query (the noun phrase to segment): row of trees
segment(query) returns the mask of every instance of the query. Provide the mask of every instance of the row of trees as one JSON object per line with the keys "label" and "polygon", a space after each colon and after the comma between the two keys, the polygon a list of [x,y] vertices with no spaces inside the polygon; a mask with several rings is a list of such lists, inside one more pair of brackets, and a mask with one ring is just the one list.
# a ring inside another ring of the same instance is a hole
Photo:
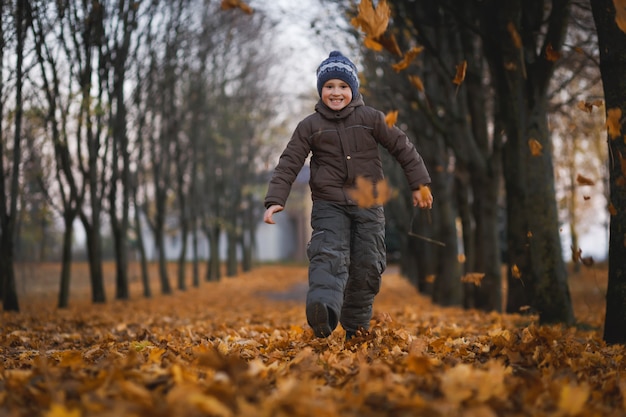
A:
{"label": "row of trees", "polygon": [[240,10],[222,10],[218,0],[118,0],[55,2],[40,0],[16,0],[0,4],[0,60],[3,66],[0,75],[0,131],[2,138],[0,161],[0,290],[4,310],[19,310],[13,265],[20,224],[35,219],[63,219],[62,270],[58,306],[68,305],[74,223],[79,220],[85,231],[93,302],[105,302],[102,262],[102,237],[104,228],[111,228],[116,268],[115,297],[122,300],[128,297],[128,268],[129,236],[133,236],[141,260],[144,295],[151,295],[142,229],[149,227],[158,250],[161,292],[172,292],[166,264],[164,242],[173,224],[180,231],[183,247],[179,256],[178,289],[187,287],[184,264],[191,251],[194,261],[192,284],[199,285],[198,233],[203,233],[211,245],[206,280],[219,279],[219,235],[227,234],[228,274],[237,274],[237,251],[243,252],[244,268],[250,268],[254,229],[251,219],[258,217],[259,203],[254,201],[253,188],[261,146],[274,114],[268,74],[272,57],[269,30],[272,24],[262,13],[245,13]]}
{"label": "row of trees", "polygon": [[[18,309],[12,266],[15,231],[22,214],[47,205],[55,208],[65,222],[63,269],[59,305],[67,305],[72,225],[78,218],[86,231],[94,302],[104,301],[101,259],[101,232],[105,219],[112,229],[117,267],[116,298],[128,297],[127,262],[128,236],[145,218],[159,247],[161,291],[171,292],[162,243],[174,215],[184,243],[201,229],[212,244],[207,278],[218,277],[218,235],[228,234],[229,273],[237,272],[236,247],[242,248],[244,266],[249,265],[254,239],[253,210],[260,208],[253,194],[255,163],[263,152],[261,136],[274,116],[267,81],[272,57],[269,24],[261,12],[220,11],[216,0],[54,2],[17,0],[2,6],[2,75],[1,79],[2,184],[0,268],[4,309]],[[560,236],[550,116],[559,112],[570,117],[568,125],[582,126],[578,119],[586,115],[573,103],[587,100],[598,84],[598,43],[607,109],[622,108],[626,89],[619,83],[621,31],[615,18],[618,1],[544,0],[499,2],[494,0],[387,0],[394,13],[388,30],[373,37],[390,52],[363,50],[364,92],[370,105],[400,110],[402,127],[414,138],[432,173],[436,207],[430,214],[415,213],[408,199],[393,199],[388,206],[388,225],[401,240],[402,269],[421,291],[430,293],[436,302],[500,311],[504,303],[511,313],[529,307],[545,322],[574,323]],[[611,140],[611,240],[609,293],[614,297],[608,304],[605,337],[610,342],[625,341],[626,324],[623,258],[621,159],[623,144]],[[413,47],[425,48],[408,68],[394,71],[393,66]],[[484,273],[480,286],[459,284],[459,278],[475,272]],[[506,253],[508,292],[502,292],[500,253]],[[184,267],[187,248],[183,245],[177,287],[185,288]],[[461,218],[464,262],[459,262],[457,219]],[[405,183],[391,164],[386,170],[394,186]],[[466,63],[461,84],[452,82],[461,63]],[[505,217],[505,244],[502,248],[499,223]],[[143,255],[145,295],[151,292]],[[443,241],[442,247],[415,235]],[[136,232],[140,254],[142,250],[141,233]],[[356,12],[346,1],[348,17]],[[196,267],[193,282],[199,281]]]}
{"label": "row of trees", "polygon": [[[400,109],[401,121],[431,168],[436,206],[431,214],[414,213],[409,200],[392,200],[388,205],[388,223],[399,230],[411,223],[414,233],[401,233],[402,268],[420,290],[431,295],[436,302],[498,311],[504,303],[508,312],[530,311],[539,314],[542,323],[574,323],[574,318],[563,255],[556,195],[552,117],[565,122],[562,140],[568,145],[584,132],[587,150],[597,143],[598,135],[583,125],[596,125],[584,110],[593,110],[600,95],[597,33],[610,32],[603,40],[600,35],[600,52],[611,49],[625,38],[615,22],[616,8],[611,1],[595,2],[565,0],[542,1],[468,1],[464,0],[424,1],[388,0],[393,16],[385,33],[373,33],[376,25],[357,25],[370,37],[369,48],[364,50],[365,86],[368,102],[381,108]],[[605,339],[610,342],[626,342],[626,294],[623,289],[623,226],[615,227],[617,216],[611,218],[611,246],[620,239],[619,250],[611,252],[609,299]],[[608,82],[603,69],[604,87],[623,100],[606,98],[607,108],[622,107],[626,92],[622,83]],[[394,68],[406,52],[416,47],[424,49],[407,69]],[[621,152],[611,152],[611,183],[619,175]],[[459,277],[479,272],[482,277],[480,285],[459,285]],[[500,254],[504,252],[508,275],[506,295],[502,292]],[[461,219],[464,262],[459,262],[456,219]],[[395,185],[404,184],[401,173],[390,163],[386,169]],[[615,206],[624,190],[611,186],[611,205]],[[499,229],[501,207],[505,218],[504,248]],[[606,160],[595,161],[601,185]],[[445,245],[436,245],[420,237],[435,237]],[[577,245],[573,247],[575,261],[581,261]],[[458,81],[459,68],[464,62],[461,86]],[[573,198],[584,199],[584,194],[571,192]],[[572,184],[572,188],[589,183],[585,180]],[[613,52],[612,72],[619,52]],[[385,3],[378,1],[378,18]],[[371,49],[372,39],[382,50]],[[618,291],[610,284],[620,282]]]}

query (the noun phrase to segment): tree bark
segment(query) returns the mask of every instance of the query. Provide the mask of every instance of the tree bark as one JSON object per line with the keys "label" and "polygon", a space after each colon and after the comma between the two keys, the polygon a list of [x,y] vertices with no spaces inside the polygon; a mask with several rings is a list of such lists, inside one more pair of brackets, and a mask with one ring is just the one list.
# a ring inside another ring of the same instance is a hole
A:
{"label": "tree bark", "polygon": [[[21,162],[21,138],[22,132],[23,98],[22,92],[24,76],[23,64],[25,39],[30,20],[30,9],[28,0],[18,0],[15,8],[16,50],[15,101],[13,151],[11,159],[9,201],[6,201],[4,155],[4,150],[0,151],[0,179],[2,196],[0,198],[0,282],[2,286],[2,302],[4,311],[19,311],[19,305],[16,287],[14,265],[14,237],[16,221],[18,215],[17,206],[19,195],[19,182]],[[4,29],[2,29],[1,39],[4,46]],[[4,81],[3,77],[0,92],[4,90]],[[5,115],[0,110],[0,116]],[[0,14],[3,14],[3,5]],[[0,24],[4,23],[0,18]]]}
{"label": "tree bark", "polygon": [[[520,1],[502,3],[488,0],[482,7],[482,27],[491,29],[483,39],[497,93],[497,106],[502,112],[507,138],[503,149],[505,182],[507,194],[507,243],[509,262],[507,311],[516,313],[522,306],[530,306],[532,311],[538,314],[542,323],[560,322],[571,324],[574,318],[559,234],[549,131],[547,127],[547,88],[554,66],[541,54],[535,57],[537,49],[544,51],[548,42],[558,51],[563,41],[568,7],[568,1],[554,1],[549,19],[550,25],[544,44],[537,46],[531,31],[543,22],[543,8],[535,16],[533,8],[525,9]],[[536,145],[541,145],[541,151],[535,149]],[[523,22],[525,31],[521,32]]]}
{"label": "tree bark", "polygon": [[625,29],[623,19],[619,28],[617,23],[615,5],[619,3],[609,0],[599,0],[591,2],[598,38],[598,44],[600,52],[600,67],[605,97],[607,116],[610,177],[609,181],[610,195],[610,221],[608,283],[606,297],[605,323],[603,338],[608,344],[626,344],[626,262],[626,191],[624,169],[626,150],[626,143],[623,139],[626,132],[624,115],[626,111],[626,42]]}

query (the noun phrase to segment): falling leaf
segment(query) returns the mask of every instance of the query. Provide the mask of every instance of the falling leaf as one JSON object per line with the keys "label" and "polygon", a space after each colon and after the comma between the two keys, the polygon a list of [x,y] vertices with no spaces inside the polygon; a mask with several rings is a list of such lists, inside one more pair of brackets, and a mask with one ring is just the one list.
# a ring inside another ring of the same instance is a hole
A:
{"label": "falling leaf", "polygon": [[458,262],[462,264],[466,262],[466,255],[463,253],[459,253],[457,256],[457,258]]}
{"label": "falling leaf", "polygon": [[615,139],[621,136],[621,125],[622,109],[618,108],[607,109],[607,117],[606,124],[608,131],[609,136],[611,139]]}
{"label": "falling leaf", "polygon": [[542,149],[543,147],[540,142],[535,139],[532,138],[528,140],[528,143],[532,156],[540,156],[542,153]]}
{"label": "falling leaf", "polygon": [[591,102],[587,102],[587,101],[582,100],[578,102],[577,107],[582,110],[588,113],[590,113],[593,111],[593,107],[600,107],[604,104],[602,100],[595,100]]}
{"label": "falling leaf", "polygon": [[520,36],[513,22],[509,22],[507,25],[507,29],[512,39],[514,44],[517,49],[521,49],[523,44]]}
{"label": "falling leaf", "polygon": [[591,199],[591,198],[590,196],[584,195],[583,197],[584,201],[587,201]]}
{"label": "falling leaf", "polygon": [[381,43],[374,39],[368,36],[364,40],[364,44],[367,48],[372,50],[376,52],[379,52],[383,50],[383,46]]}
{"label": "falling leaf", "polygon": [[355,179],[355,187],[348,191],[350,196],[359,207],[367,208],[379,205],[383,205],[392,197],[393,191],[385,179],[382,180],[376,183],[363,177],[360,176]]}
{"label": "falling leaf", "polygon": [[616,15],[615,20],[617,25],[622,32],[626,33],[626,0],[612,0],[616,11]]}
{"label": "falling leaf", "polygon": [[422,52],[424,48],[420,46],[421,47],[414,47],[405,53],[403,59],[397,63],[392,65],[392,67],[397,73],[407,68],[414,59]]}
{"label": "falling leaf", "polygon": [[390,34],[389,36],[383,35],[378,38],[378,42],[388,51],[393,54],[397,56],[402,56],[402,52],[397,42],[396,38],[394,34]]}
{"label": "falling leaf", "polygon": [[430,274],[425,277],[425,282],[431,284],[435,282],[436,276],[434,274]]}
{"label": "falling leaf", "polygon": [[377,7],[373,6],[372,0],[361,0],[358,7],[358,15],[351,20],[351,23],[355,28],[363,30],[367,37],[373,39],[378,39],[386,30],[390,15],[390,9],[385,0],[379,0]]}
{"label": "falling leaf", "polygon": [[244,2],[240,0],[222,0],[221,5],[221,10],[239,9],[243,11],[244,13],[249,14],[253,14],[253,9],[248,5]]}
{"label": "falling leaf", "polygon": [[390,127],[391,127],[396,124],[398,116],[398,110],[393,110],[395,111],[390,111],[386,114],[385,119],[386,124]]}
{"label": "falling leaf", "polygon": [[480,286],[482,280],[485,276],[485,274],[483,273],[467,273],[469,274],[465,274],[461,279],[461,282],[474,284],[476,286]]}
{"label": "falling leaf", "polygon": [[554,62],[558,61],[561,57],[561,55],[558,51],[554,50],[552,44],[548,43],[545,50],[546,58],[549,61]]}
{"label": "falling leaf", "polygon": [[521,278],[521,273],[518,266],[514,264],[511,268],[511,273],[514,278],[519,279]]}
{"label": "falling leaf", "polygon": [[586,177],[580,174],[578,174],[576,178],[577,183],[582,186],[583,185],[587,185],[591,186],[596,184],[595,183],[593,180]]}
{"label": "falling leaf", "polygon": [[616,210],[614,205],[611,202],[608,207],[608,210],[611,215],[614,216],[617,214],[617,210]]}
{"label": "falling leaf", "polygon": [[467,61],[465,60],[460,64],[456,65],[456,74],[453,80],[453,84],[460,85],[464,81],[466,74],[467,65]]}
{"label": "falling leaf", "polygon": [[424,86],[422,81],[420,77],[416,75],[409,75],[409,80],[411,84],[417,88],[420,92],[424,92]]}

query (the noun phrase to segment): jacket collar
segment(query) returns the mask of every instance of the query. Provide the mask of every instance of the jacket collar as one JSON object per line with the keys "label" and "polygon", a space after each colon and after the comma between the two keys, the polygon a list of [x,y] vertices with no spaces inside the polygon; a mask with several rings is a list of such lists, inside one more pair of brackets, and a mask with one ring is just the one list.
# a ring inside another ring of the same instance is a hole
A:
{"label": "jacket collar", "polygon": [[335,111],[326,106],[321,99],[317,103],[315,107],[315,111],[321,114],[325,118],[331,120],[337,120],[344,119],[352,113],[356,107],[362,106],[364,105],[364,101],[361,94],[358,94],[347,106],[339,111]]}

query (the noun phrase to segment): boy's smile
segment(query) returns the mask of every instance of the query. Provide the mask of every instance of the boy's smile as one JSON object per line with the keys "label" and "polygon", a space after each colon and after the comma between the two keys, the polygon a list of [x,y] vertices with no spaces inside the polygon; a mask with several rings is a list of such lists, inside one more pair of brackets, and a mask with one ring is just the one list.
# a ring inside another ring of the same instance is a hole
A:
{"label": "boy's smile", "polygon": [[352,91],[349,85],[345,82],[339,79],[330,79],[322,87],[321,99],[326,106],[335,111],[338,111],[346,107],[352,100]]}

